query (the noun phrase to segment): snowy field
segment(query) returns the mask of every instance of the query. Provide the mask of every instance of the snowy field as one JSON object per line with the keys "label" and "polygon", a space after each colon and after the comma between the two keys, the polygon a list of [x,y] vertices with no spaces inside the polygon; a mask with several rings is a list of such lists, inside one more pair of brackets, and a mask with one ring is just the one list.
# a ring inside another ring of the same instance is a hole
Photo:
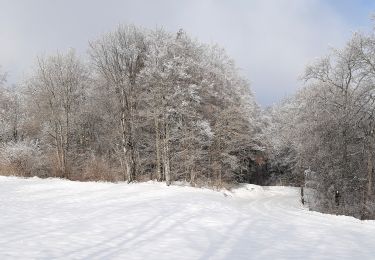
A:
{"label": "snowy field", "polygon": [[375,259],[375,221],[362,222],[350,217],[326,215],[306,210],[299,204],[298,189],[279,187],[263,187],[247,185],[232,192],[217,192],[209,190],[175,186],[167,187],[163,184],[157,183],[127,184],[93,183],[83,183],[54,179],[41,180],[37,178],[25,179],[10,177],[0,177],[0,259],[206,259]]}

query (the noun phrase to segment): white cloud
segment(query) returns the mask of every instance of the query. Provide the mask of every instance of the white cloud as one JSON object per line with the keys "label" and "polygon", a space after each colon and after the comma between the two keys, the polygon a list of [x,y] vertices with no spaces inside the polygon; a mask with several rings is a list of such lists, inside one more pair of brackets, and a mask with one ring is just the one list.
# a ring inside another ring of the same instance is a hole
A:
{"label": "white cloud", "polygon": [[74,47],[84,54],[88,41],[94,39],[104,32],[111,30],[119,23],[133,23],[149,27],[162,26],[171,31],[176,31],[181,27],[202,41],[216,43],[226,48],[229,54],[234,58],[244,74],[252,83],[252,87],[261,104],[266,105],[278,100],[284,96],[293,92],[298,86],[297,78],[308,61],[325,53],[329,45],[341,46],[350,35],[351,23],[323,0],[283,0],[219,1],[210,0],[176,1],[171,0],[157,1],[126,1],[114,0],[108,1],[72,0],[60,1],[39,0],[25,1],[5,1],[1,4],[2,14],[0,18],[0,63],[13,74],[12,81],[19,80],[23,71],[30,67],[37,54]]}

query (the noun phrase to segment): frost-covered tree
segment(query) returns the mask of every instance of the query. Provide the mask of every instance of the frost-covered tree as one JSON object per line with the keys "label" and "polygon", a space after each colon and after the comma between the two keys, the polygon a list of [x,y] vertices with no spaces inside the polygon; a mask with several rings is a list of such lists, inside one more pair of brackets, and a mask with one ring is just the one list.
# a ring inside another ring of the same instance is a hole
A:
{"label": "frost-covered tree", "polygon": [[249,179],[252,173],[251,167],[261,162],[256,158],[262,154],[262,146],[258,139],[260,121],[258,121],[260,114],[248,84],[239,74],[232,60],[226,55],[224,51],[216,46],[206,46],[204,54],[204,62],[202,68],[202,85],[201,94],[203,118],[208,120],[212,134],[209,149],[209,178],[219,185],[224,181],[243,181]]}
{"label": "frost-covered tree", "polygon": [[0,142],[7,142],[12,141],[16,142],[23,138],[22,127],[23,129],[25,111],[24,110],[22,96],[19,90],[16,86],[8,86],[6,83],[6,74],[0,72]]}
{"label": "frost-covered tree", "polygon": [[1,70],[1,65],[0,67],[0,86],[4,86],[3,85],[6,81],[6,73]]}
{"label": "frost-covered tree", "polygon": [[71,171],[70,167],[76,152],[71,150],[76,136],[74,132],[79,121],[78,116],[80,112],[80,107],[84,101],[84,96],[87,79],[87,73],[85,67],[72,50],[65,54],[58,54],[51,56],[39,58],[33,75],[26,84],[27,90],[28,104],[30,111],[30,115],[39,125],[41,133],[41,137],[46,147],[52,146],[55,150],[58,174],[64,177],[68,177]]}
{"label": "frost-covered tree", "polygon": [[[101,81],[102,87],[96,90],[98,96],[105,96],[109,100],[110,114],[107,119],[117,118],[120,136],[112,138],[112,142],[118,145],[121,138],[122,145],[122,163],[124,171],[133,165],[137,166],[137,175],[145,175],[166,181],[168,186],[172,180],[184,179],[194,184],[199,180],[210,181],[216,178],[212,183],[221,182],[221,178],[212,176],[212,167],[218,161],[225,166],[222,170],[223,174],[229,176],[226,181],[232,181],[244,172],[242,168],[248,168],[250,163],[245,161],[251,147],[256,147],[255,136],[259,130],[256,121],[257,108],[247,83],[239,75],[233,63],[222,50],[214,46],[205,45],[193,40],[182,30],[175,34],[160,29],[148,30],[132,26],[130,27],[120,27],[121,37],[117,31],[92,44],[91,54],[97,73],[96,81]],[[228,115],[236,116],[230,119],[233,127],[231,141],[221,147],[216,145],[219,135],[225,135],[224,126],[218,122],[229,110]],[[239,163],[232,164],[226,159],[240,157]],[[137,70],[134,75],[129,72],[127,66]],[[128,75],[133,75],[136,79],[132,84]],[[130,145],[128,138],[134,139],[134,144]],[[131,99],[135,108],[128,107]],[[216,153],[224,157],[220,159],[216,158]],[[134,161],[130,158],[134,152]],[[109,101],[102,100],[102,105]],[[129,61],[127,55],[134,60]]]}
{"label": "frost-covered tree", "polygon": [[262,131],[262,138],[265,144],[268,157],[268,172],[270,176],[269,182],[274,184],[293,185],[299,186],[303,180],[301,178],[302,175],[300,169],[298,169],[298,162],[297,155],[298,143],[297,139],[298,133],[296,126],[304,121],[299,122],[297,119],[300,112],[300,104],[298,98],[298,94],[294,97],[283,100],[281,103],[268,108],[263,113],[263,121],[264,125]]}
{"label": "frost-covered tree", "polygon": [[374,158],[373,153],[373,138],[374,84],[375,77],[372,70],[374,62],[374,35],[355,34],[343,49],[334,49],[325,57],[317,60],[307,67],[303,79],[307,84],[294,97],[285,102],[271,113],[271,123],[266,132],[278,131],[276,138],[270,138],[273,163],[283,160],[289,173],[298,177],[300,184],[307,169],[305,182],[315,191],[310,207],[319,211],[352,215],[358,217],[366,218],[374,216],[373,173]]}
{"label": "frost-covered tree", "polygon": [[107,34],[100,39],[91,43],[90,54],[98,75],[104,79],[107,86],[114,97],[110,100],[115,101],[113,114],[118,120],[119,133],[121,134],[121,143],[118,143],[121,163],[123,170],[124,178],[131,182],[136,178],[138,160],[137,141],[135,137],[137,129],[136,122],[139,91],[140,87],[138,81],[138,77],[144,66],[144,58],[146,53],[145,34],[143,29],[131,25],[129,26],[119,26],[115,32]]}

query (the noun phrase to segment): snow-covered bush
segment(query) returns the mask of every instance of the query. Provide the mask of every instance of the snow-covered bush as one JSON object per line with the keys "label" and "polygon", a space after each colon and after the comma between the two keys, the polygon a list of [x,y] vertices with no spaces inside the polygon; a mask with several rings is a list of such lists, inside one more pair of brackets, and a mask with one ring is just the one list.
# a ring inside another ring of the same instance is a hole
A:
{"label": "snow-covered bush", "polygon": [[23,141],[19,142],[11,142],[0,145],[0,174],[5,175],[12,175],[29,177],[30,176],[34,176],[45,177],[47,174],[47,167],[46,160],[43,160],[43,155],[40,148],[38,143],[33,141]]}

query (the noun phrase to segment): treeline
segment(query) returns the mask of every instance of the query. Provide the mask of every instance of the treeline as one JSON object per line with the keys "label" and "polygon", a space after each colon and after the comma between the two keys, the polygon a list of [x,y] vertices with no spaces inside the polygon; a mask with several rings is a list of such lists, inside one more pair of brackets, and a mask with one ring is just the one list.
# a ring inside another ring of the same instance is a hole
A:
{"label": "treeline", "polygon": [[272,168],[284,173],[283,178],[305,187],[305,199],[311,209],[323,212],[349,215],[364,219],[375,218],[374,174],[375,136],[375,36],[373,32],[367,34],[356,33],[343,49],[334,49],[326,56],[317,60],[307,67],[302,79],[306,84],[296,95],[286,100],[279,105],[268,110],[268,134],[271,145]]}
{"label": "treeline", "polygon": [[74,50],[37,58],[32,73],[17,87],[8,87],[3,76],[0,85],[0,174],[47,177],[51,176],[79,180],[133,181],[154,180],[165,181],[169,185],[172,181],[181,180],[196,184],[219,186],[224,184],[247,180],[262,168],[263,149],[259,139],[260,127],[259,110],[246,80],[241,77],[233,62],[220,47],[198,43],[181,30],[174,34],[161,29],[149,30],[131,25],[121,26],[89,44],[87,61],[77,57]]}
{"label": "treeline", "polygon": [[132,26],[121,26],[89,44],[87,60],[77,57],[73,51],[37,58],[32,74],[16,87],[6,85],[6,75],[0,75],[0,174],[21,176],[60,177],[75,180],[132,181],[159,180],[169,184],[174,181],[185,181],[195,185],[221,186],[239,182],[247,182],[264,185],[290,185],[304,187],[304,200],[310,209],[322,212],[349,215],[364,219],[375,218],[374,172],[375,148],[375,32],[354,35],[344,48],[332,50],[328,55],[309,65],[301,79],[306,84],[295,95],[261,112],[255,101],[247,82],[239,73],[233,62],[221,48],[197,42],[181,30],[176,33],[169,33],[161,29],[150,30]]}

